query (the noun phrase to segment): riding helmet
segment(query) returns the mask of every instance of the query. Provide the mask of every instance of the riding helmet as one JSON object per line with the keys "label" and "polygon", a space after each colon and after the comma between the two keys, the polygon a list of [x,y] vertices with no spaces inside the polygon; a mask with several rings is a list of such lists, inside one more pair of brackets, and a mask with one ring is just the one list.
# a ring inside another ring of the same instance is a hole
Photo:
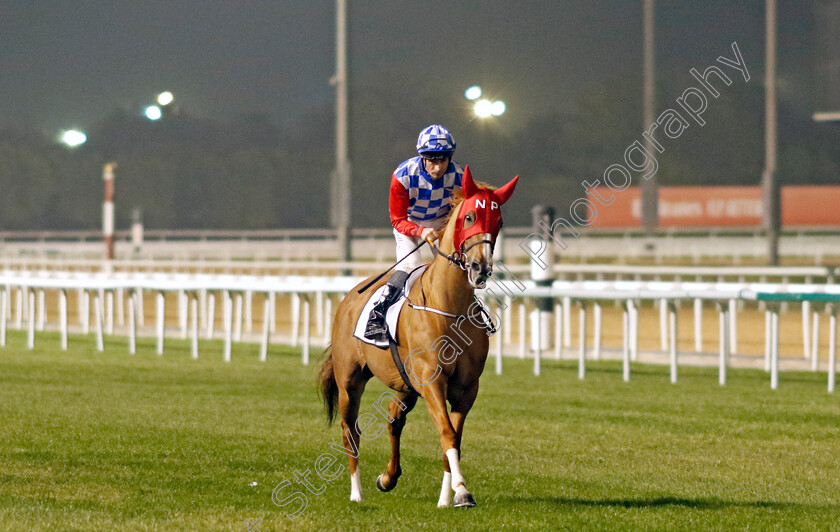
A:
{"label": "riding helmet", "polygon": [[429,154],[450,155],[454,152],[456,145],[449,130],[443,126],[437,124],[433,124],[422,130],[419,136],[416,148],[419,155]]}

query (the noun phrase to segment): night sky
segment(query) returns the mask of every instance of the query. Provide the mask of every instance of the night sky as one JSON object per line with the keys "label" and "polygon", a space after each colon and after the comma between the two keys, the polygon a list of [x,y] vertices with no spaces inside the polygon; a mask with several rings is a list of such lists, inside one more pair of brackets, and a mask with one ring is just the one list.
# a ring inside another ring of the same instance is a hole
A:
{"label": "night sky", "polygon": [[[334,92],[328,82],[334,71],[334,1],[196,0],[144,1],[130,0],[29,0],[0,2],[0,93],[3,99],[0,127],[31,127],[46,133],[62,128],[91,126],[118,108],[140,111],[161,90],[171,90],[182,109],[194,115],[229,120],[246,114],[263,114],[284,128],[293,128],[309,113],[333,108]],[[641,77],[642,43],[642,0],[423,2],[349,0],[350,71],[352,91],[375,91],[385,99],[447,95],[463,101],[463,90],[474,83],[507,102],[508,112],[502,119],[515,128],[534,116],[557,111],[574,111],[574,103],[587,88],[616,76]],[[690,67],[702,69],[729,52],[730,42],[737,41],[755,81],[762,82],[764,49],[764,2],[760,0],[714,0],[692,1],[660,0],[657,4],[657,66],[662,76],[684,75],[688,84]],[[779,0],[780,98],[798,102],[807,114],[812,97],[813,10],[811,1]],[[449,126],[457,130],[459,121],[453,117]],[[659,95],[662,103],[672,96]]]}

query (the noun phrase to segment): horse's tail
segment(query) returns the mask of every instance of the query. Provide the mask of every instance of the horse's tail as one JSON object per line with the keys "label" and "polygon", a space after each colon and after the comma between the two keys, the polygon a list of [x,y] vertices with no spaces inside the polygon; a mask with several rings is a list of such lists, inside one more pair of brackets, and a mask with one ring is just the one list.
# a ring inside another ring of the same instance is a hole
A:
{"label": "horse's tail", "polygon": [[317,380],[319,392],[323,399],[329,424],[332,424],[336,413],[336,407],[338,396],[338,387],[335,379],[332,346],[330,345],[325,350],[322,356],[324,360],[320,369]]}

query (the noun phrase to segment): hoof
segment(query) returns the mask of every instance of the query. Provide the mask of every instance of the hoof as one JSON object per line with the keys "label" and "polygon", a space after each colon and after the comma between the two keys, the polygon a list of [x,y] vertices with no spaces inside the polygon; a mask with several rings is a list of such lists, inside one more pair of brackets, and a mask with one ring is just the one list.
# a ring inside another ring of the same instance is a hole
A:
{"label": "hoof", "polygon": [[382,481],[382,474],[381,474],[377,477],[376,482],[376,486],[380,491],[384,492],[388,492],[395,488],[396,487],[396,483],[395,481],[391,487],[385,487]]}
{"label": "hoof", "polygon": [[468,508],[477,506],[473,496],[468,492],[463,493],[465,494],[460,495],[456,493],[454,500],[454,507],[458,508],[463,507]]}

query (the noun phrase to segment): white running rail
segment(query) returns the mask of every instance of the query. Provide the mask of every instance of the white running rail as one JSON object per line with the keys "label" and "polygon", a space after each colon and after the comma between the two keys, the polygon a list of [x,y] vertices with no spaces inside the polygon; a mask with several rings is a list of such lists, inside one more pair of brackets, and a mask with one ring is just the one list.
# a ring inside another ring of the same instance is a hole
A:
{"label": "white running rail", "polygon": [[[116,333],[129,335],[129,352],[134,353],[139,326],[145,324],[144,293],[155,293],[154,331],[158,353],[163,354],[167,335],[192,339],[192,357],[198,358],[199,321],[207,337],[214,338],[216,296],[221,297],[225,361],[231,360],[231,342],[242,341],[242,321],[251,326],[254,294],[263,294],[262,330],[257,337],[261,345],[260,359],[264,361],[275,326],[276,295],[288,295],[292,303],[290,345],[302,345],[302,363],[309,364],[311,345],[328,343],[333,296],[346,294],[361,281],[361,277],[259,276],[122,272],[102,274],[61,271],[0,271],[0,347],[5,345],[8,324],[20,330],[26,321],[28,348],[34,348],[36,330],[45,330],[47,291],[58,294],[58,324],[62,348],[67,350],[68,324],[68,292],[77,291],[81,332],[89,334],[90,301],[93,305],[97,350],[104,350],[104,334],[114,334],[114,313],[122,326],[127,305],[129,322]],[[662,348],[668,354],[671,382],[677,381],[680,354],[677,349],[677,304],[693,304],[695,345],[703,338],[702,306],[714,304],[720,316],[719,382],[724,385],[731,356],[737,352],[737,311],[739,302],[760,301],[766,305],[765,368],[770,374],[771,388],[777,389],[779,372],[779,312],[783,305],[802,302],[803,322],[803,341],[809,337],[809,318],[814,324],[813,344],[805,344],[804,358],[809,357],[814,371],[818,364],[819,313],[813,309],[824,308],[828,315],[830,332],[828,374],[828,391],[834,391],[836,367],[836,318],[840,287],[829,284],[647,281],[624,280],[600,281],[555,281],[549,286],[537,286],[532,281],[491,281],[487,291],[479,291],[503,325],[512,323],[511,312],[515,300],[520,306],[519,346],[521,358],[527,355],[524,301],[541,301],[554,310],[555,338],[553,347],[555,358],[560,358],[568,346],[570,316],[574,305],[579,306],[580,339],[578,350],[579,377],[583,378],[588,357],[601,358],[601,304],[612,301],[621,303],[624,326],[622,352],[624,380],[630,379],[630,361],[638,359],[639,306],[645,301],[660,304]],[[534,373],[538,375],[544,351],[543,323],[552,313],[543,313],[538,305],[532,330]],[[510,344],[510,327],[504,327],[495,337],[496,372],[502,372],[503,341]],[[177,302],[177,328],[166,327],[166,295]],[[593,308],[595,346],[590,349],[586,344],[587,307]],[[313,339],[310,333],[311,303],[315,301],[318,338]]]}

